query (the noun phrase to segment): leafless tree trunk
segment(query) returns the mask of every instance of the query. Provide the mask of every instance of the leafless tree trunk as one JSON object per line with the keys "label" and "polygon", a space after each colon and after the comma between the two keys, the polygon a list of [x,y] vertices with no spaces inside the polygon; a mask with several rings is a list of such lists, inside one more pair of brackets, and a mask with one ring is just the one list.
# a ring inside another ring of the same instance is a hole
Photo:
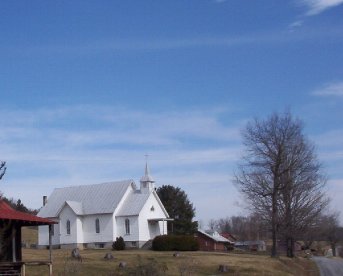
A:
{"label": "leafless tree trunk", "polygon": [[320,173],[321,167],[314,153],[314,147],[302,136],[296,138],[293,145],[287,155],[287,172],[283,177],[284,189],[280,191],[281,200],[280,201],[280,216],[282,219],[281,229],[286,243],[288,257],[294,257],[294,242],[301,234],[317,222],[322,212],[329,203],[323,191],[326,180]]}
{"label": "leafless tree trunk", "polygon": [[232,228],[231,219],[228,217],[224,218],[222,218],[217,221],[216,224],[219,232],[221,233],[225,232],[223,233],[230,233],[232,232]]}
{"label": "leafless tree trunk", "polygon": [[2,161],[0,161],[0,181],[4,175],[6,171],[6,162]]}
{"label": "leafless tree trunk", "polygon": [[322,208],[327,204],[322,189],[326,179],[320,173],[320,165],[314,153],[314,148],[302,133],[303,127],[300,121],[292,118],[289,112],[282,115],[274,114],[265,121],[256,120],[248,124],[243,134],[243,140],[246,150],[243,161],[235,180],[240,190],[246,197],[253,207],[255,212],[259,213],[271,224],[272,240],[271,257],[277,256],[277,241],[280,236],[284,238],[287,246],[287,255],[291,257],[294,255],[294,243],[298,231],[303,231],[306,226],[305,223],[311,224],[313,220],[317,218]]}
{"label": "leafless tree trunk", "polygon": [[223,218],[216,220],[210,220],[208,227],[210,227],[214,225],[214,229],[220,233],[229,233],[236,237],[239,240],[243,241],[250,240],[255,240],[266,239],[269,237],[266,233],[267,228],[263,221],[263,218],[258,214],[254,213],[247,216],[235,216]]}
{"label": "leafless tree trunk", "polygon": [[209,223],[208,221],[208,228],[211,230],[216,230],[217,226],[217,222],[213,219],[210,219]]}
{"label": "leafless tree trunk", "polygon": [[332,251],[333,256],[336,256],[336,247],[338,242],[343,239],[342,234],[342,229],[339,225],[339,213],[337,212],[333,212],[323,215],[321,218],[319,229],[320,230],[322,239],[327,240],[330,244]]}

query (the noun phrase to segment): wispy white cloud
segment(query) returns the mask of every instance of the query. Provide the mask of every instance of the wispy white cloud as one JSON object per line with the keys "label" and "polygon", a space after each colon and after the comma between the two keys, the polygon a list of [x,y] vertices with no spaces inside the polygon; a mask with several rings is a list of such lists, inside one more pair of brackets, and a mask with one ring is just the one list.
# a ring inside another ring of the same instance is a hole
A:
{"label": "wispy white cloud", "polygon": [[[0,159],[8,160],[8,171],[1,183],[1,190],[7,195],[21,198],[29,207],[38,208],[41,203],[41,196],[45,194],[49,195],[53,188],[67,186],[98,183],[131,178],[138,182],[143,172],[144,154],[149,153],[152,173],[158,185],[171,184],[179,186],[187,192],[196,206],[198,217],[207,219],[236,214],[239,212],[237,201],[237,192],[232,183],[232,176],[235,165],[239,160],[242,150],[240,131],[246,121],[242,119],[238,121],[222,120],[230,117],[231,109],[214,108],[168,111],[156,113],[108,106],[96,106],[75,106],[51,109],[25,110],[0,110],[0,116],[8,118],[0,122]],[[324,162],[336,162],[342,159],[341,141],[336,138],[342,136],[342,130],[334,130],[314,137],[321,151],[319,155]],[[225,214],[219,206],[210,210],[206,207],[213,202],[218,202],[228,210]],[[340,177],[338,172],[336,177]]]}
{"label": "wispy white cloud", "polygon": [[[331,200],[330,204],[334,211],[335,210],[339,211],[341,210],[343,210],[343,199],[342,201],[343,195],[343,179],[341,178],[337,178],[335,179],[330,179],[328,182],[328,194],[331,199]],[[342,211],[340,213],[340,217],[341,225],[343,225],[343,213]]]}
{"label": "wispy white cloud", "polygon": [[157,113],[102,106],[74,106],[65,108],[30,110],[0,110],[0,116],[7,114],[8,120],[0,122],[0,157],[8,162],[8,171],[2,182],[1,191],[10,196],[21,198],[25,204],[33,208],[40,208],[42,195],[49,195],[54,188],[58,187],[98,183],[131,178],[138,182],[143,172],[145,153],[149,153],[152,173],[158,185],[165,184],[177,185],[186,190],[197,208],[199,216],[207,219],[212,217],[214,212],[206,210],[201,191],[206,191],[208,198],[214,198],[221,194],[231,194],[233,200],[226,203],[228,209],[235,210],[234,201],[235,188],[231,184],[231,168],[240,156],[240,136],[241,122],[224,122],[221,117],[229,117],[230,111],[225,109],[209,108],[205,111],[199,109]]}
{"label": "wispy white cloud", "polygon": [[[248,45],[259,45],[275,43],[292,43],[302,41],[314,40],[325,37],[329,37],[341,39],[341,30],[337,29],[325,30],[318,29],[314,30],[308,30],[305,32],[291,34],[287,31],[249,33],[238,35],[207,35],[209,36],[202,35],[190,37],[170,37],[131,39],[118,38],[114,39],[106,39],[88,42],[86,41],[76,44],[58,44],[58,42],[53,44],[31,45],[26,45],[25,50],[21,46],[5,45],[2,44],[0,48],[2,53],[6,53],[6,55],[27,56],[38,55],[36,56],[49,55],[71,55],[75,56],[84,55],[95,55],[100,53],[135,52],[139,51],[149,53],[149,52],[175,50],[205,47],[221,47],[230,48]],[[300,26],[304,21],[299,20],[288,26],[292,29]]]}
{"label": "wispy white cloud", "polygon": [[321,161],[322,160],[328,162],[328,161],[337,162],[341,161],[343,158],[343,150],[342,150],[334,149],[336,150],[324,151],[319,153]]}
{"label": "wispy white cloud", "polygon": [[326,10],[342,4],[343,2],[343,0],[300,0],[300,3],[305,6],[306,6],[308,10],[307,10],[306,14],[307,16],[311,16],[316,15]]}
{"label": "wispy white cloud", "polygon": [[319,96],[328,96],[343,97],[343,81],[339,81],[341,82],[335,82],[329,83],[318,89],[311,93],[314,95]]}
{"label": "wispy white cloud", "polygon": [[294,31],[302,26],[303,26],[306,17],[313,16],[317,15],[331,8],[333,8],[342,4],[343,0],[296,0],[295,3],[306,8],[305,14],[299,17],[302,19],[300,19],[295,21],[290,24],[289,23],[288,29],[290,32],[294,32]]}
{"label": "wispy white cloud", "polygon": [[303,22],[302,20],[298,20],[294,22],[289,25],[290,28],[294,28],[302,26]]}
{"label": "wispy white cloud", "polygon": [[244,44],[249,44],[254,43],[257,37],[250,35],[242,36],[227,36],[223,37],[209,36],[187,37],[181,38],[151,38],[136,40],[138,39],[122,39],[106,40],[94,42],[84,43],[76,45],[60,45],[56,44],[52,45],[43,45],[27,47],[24,50],[19,48],[17,52],[12,47],[4,50],[9,53],[13,52],[16,54],[24,55],[41,54],[89,54],[93,54],[105,52],[132,51],[152,51],[171,50],[184,49],[198,47],[220,46],[231,47],[238,46]]}
{"label": "wispy white cloud", "polygon": [[293,32],[295,29],[299,28],[303,25],[304,21],[302,20],[297,20],[290,24],[289,25],[288,27],[289,31]]}
{"label": "wispy white cloud", "polygon": [[208,109],[204,112],[199,110],[152,113],[128,110],[121,108],[79,106],[77,107],[52,110],[22,111],[13,111],[1,110],[0,115],[5,115],[10,119],[0,123],[2,130],[0,134],[0,140],[12,144],[22,144],[40,140],[40,147],[48,143],[57,146],[64,146],[80,148],[85,146],[108,145],[152,146],[169,146],[182,145],[187,139],[213,141],[237,141],[240,135],[239,131],[240,125],[227,126],[218,119],[223,111],[219,109]]}
{"label": "wispy white cloud", "polygon": [[336,129],[317,135],[313,137],[317,145],[323,147],[327,147],[331,146],[332,147],[336,147],[341,146],[343,151],[342,139],[343,135],[343,129]]}
{"label": "wispy white cloud", "polygon": [[343,146],[341,137],[343,136],[343,129],[331,129],[331,130],[315,135],[311,137],[316,145],[318,157],[320,161],[323,165],[323,169],[325,173],[332,177],[339,177],[341,174],[341,168],[343,165]]}

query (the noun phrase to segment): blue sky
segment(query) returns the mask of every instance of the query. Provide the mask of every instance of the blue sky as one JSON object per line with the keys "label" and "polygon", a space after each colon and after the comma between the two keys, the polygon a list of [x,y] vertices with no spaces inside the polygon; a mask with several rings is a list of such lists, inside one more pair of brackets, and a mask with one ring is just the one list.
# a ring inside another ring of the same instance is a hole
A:
{"label": "blue sky", "polygon": [[49,195],[55,187],[98,183],[133,178],[137,183],[144,172],[145,154],[149,154],[149,164],[157,185],[172,184],[185,190],[196,207],[197,217],[204,225],[210,219],[245,213],[243,200],[232,183],[233,174],[242,154],[241,131],[247,122],[255,117],[264,118],[274,112],[282,112],[287,109],[304,121],[306,134],[316,145],[318,156],[328,177],[327,191],[332,199],[332,209],[343,210],[343,110],[343,0],[298,0],[282,1],[268,0],[254,1],[232,0],[156,1],[0,1],[0,159],[7,161],[8,170],[0,185],[0,189],[6,196],[20,198],[31,208],[40,208],[43,195]]}

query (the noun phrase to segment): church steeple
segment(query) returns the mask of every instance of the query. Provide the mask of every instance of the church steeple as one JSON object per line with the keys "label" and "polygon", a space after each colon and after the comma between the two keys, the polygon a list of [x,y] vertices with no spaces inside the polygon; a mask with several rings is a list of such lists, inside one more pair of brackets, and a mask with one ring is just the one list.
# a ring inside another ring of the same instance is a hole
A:
{"label": "church steeple", "polygon": [[146,161],[145,171],[145,175],[141,177],[140,181],[141,187],[141,192],[151,192],[154,188],[154,180],[150,174],[149,165],[148,167],[148,162]]}

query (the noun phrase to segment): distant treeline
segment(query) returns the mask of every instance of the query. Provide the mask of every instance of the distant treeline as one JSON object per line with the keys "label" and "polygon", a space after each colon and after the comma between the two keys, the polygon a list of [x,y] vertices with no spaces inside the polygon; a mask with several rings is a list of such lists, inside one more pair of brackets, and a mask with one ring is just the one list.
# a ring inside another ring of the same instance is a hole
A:
{"label": "distant treeline", "polygon": [[14,209],[18,211],[24,212],[36,215],[37,214],[39,210],[32,209],[28,208],[22,203],[21,199],[8,198],[0,194],[0,199],[4,200],[7,203]]}

